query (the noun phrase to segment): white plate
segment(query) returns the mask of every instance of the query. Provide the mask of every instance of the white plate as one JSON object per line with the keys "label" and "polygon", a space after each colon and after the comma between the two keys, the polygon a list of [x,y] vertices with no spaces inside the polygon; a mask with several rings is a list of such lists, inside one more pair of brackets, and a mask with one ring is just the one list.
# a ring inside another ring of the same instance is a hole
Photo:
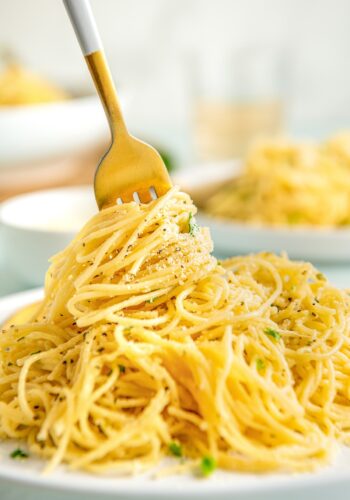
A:
{"label": "white plate", "polygon": [[[12,442],[0,442],[0,498],[2,498],[2,481],[26,486],[26,499],[30,491],[50,491],[74,492],[78,495],[98,494],[99,498],[103,496],[112,496],[116,500],[166,499],[164,498],[187,500],[199,499],[204,500],[243,500],[289,500],[297,498],[302,500],[345,500],[349,498],[348,493],[350,486],[350,449],[342,449],[335,465],[323,469],[316,473],[300,474],[245,474],[217,472],[210,478],[206,480],[196,478],[191,475],[169,477],[159,480],[152,479],[150,473],[134,477],[117,478],[110,475],[102,477],[79,472],[69,472],[63,465],[50,475],[44,476],[41,473],[43,462],[32,457],[23,461],[9,459],[9,453],[19,444]],[[39,299],[43,294],[40,289],[9,296],[0,300],[0,322],[18,308]],[[45,494],[42,498],[48,498]]]}
{"label": "white plate", "polygon": [[256,227],[222,220],[200,213],[197,218],[200,225],[209,227],[215,246],[216,253],[223,256],[229,256],[262,251],[280,252],[285,250],[290,258],[308,260],[317,263],[350,263],[350,229],[337,229],[289,228]]}
{"label": "white plate", "polygon": [[[327,263],[350,263],[350,228],[339,229],[303,227],[285,227],[277,228],[265,226],[261,227],[215,218],[200,211],[197,217],[199,223],[210,228],[212,237],[214,241],[216,253],[221,256],[228,256],[261,251],[270,251],[277,252],[286,251],[291,258]],[[179,172],[174,175],[175,182],[192,195],[195,202],[202,190],[206,197],[215,188],[215,184],[219,184],[236,175],[240,169],[239,161],[226,161],[195,166]]]}

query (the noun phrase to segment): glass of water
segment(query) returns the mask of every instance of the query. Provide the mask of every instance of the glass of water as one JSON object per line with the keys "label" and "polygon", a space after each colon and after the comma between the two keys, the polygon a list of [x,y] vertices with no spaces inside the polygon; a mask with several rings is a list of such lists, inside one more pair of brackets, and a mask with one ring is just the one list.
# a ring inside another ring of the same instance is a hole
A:
{"label": "glass of water", "polygon": [[192,113],[191,119],[193,132],[194,153],[196,158],[205,161],[220,160],[243,156],[252,142],[258,138],[277,135],[283,132],[285,117],[286,73],[286,59],[284,51],[257,47],[227,51],[213,51],[192,58],[190,70],[191,78]]}

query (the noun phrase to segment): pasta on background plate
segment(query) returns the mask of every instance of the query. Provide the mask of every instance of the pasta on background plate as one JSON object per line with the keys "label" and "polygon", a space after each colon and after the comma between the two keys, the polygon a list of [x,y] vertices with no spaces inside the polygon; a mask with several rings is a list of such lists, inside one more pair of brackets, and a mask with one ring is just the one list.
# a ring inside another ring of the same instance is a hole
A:
{"label": "pasta on background plate", "polygon": [[203,209],[214,216],[251,224],[277,226],[346,226],[350,224],[350,132],[343,132],[318,145],[287,140],[277,140],[258,143],[252,148],[244,162],[242,173],[218,189],[204,204]]}
{"label": "pasta on background plate", "polygon": [[50,82],[38,75],[29,71],[18,64],[12,63],[6,66],[4,70],[0,72],[0,106],[10,106],[33,105],[43,103],[58,102],[68,99],[68,94],[64,91]]}

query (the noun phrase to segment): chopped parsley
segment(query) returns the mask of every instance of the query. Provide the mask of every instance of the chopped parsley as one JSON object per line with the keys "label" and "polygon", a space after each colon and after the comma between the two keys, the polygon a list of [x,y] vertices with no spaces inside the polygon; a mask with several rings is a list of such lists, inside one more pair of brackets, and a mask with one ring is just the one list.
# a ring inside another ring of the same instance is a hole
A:
{"label": "chopped parsley", "polygon": [[287,215],[287,222],[292,225],[295,224],[301,223],[303,219],[303,217],[301,213],[297,212],[292,212],[288,214]]}
{"label": "chopped parsley", "polygon": [[197,233],[199,231],[199,227],[195,221],[195,219],[192,213],[193,212],[190,212],[188,221],[189,229],[189,234],[194,237]]}
{"label": "chopped parsley", "polygon": [[319,280],[325,281],[326,279],[326,278],[323,273],[319,272],[316,274],[316,278]]}
{"label": "chopped parsley", "polygon": [[29,454],[23,451],[22,449],[18,448],[17,447],[10,455],[10,457],[14,459],[24,459],[29,457]]}
{"label": "chopped parsley", "polygon": [[158,297],[154,297],[150,299],[145,302],[148,303],[152,304],[157,298]]}
{"label": "chopped parsley", "polygon": [[273,329],[268,327],[269,328],[265,328],[264,333],[269,336],[276,340],[276,341],[281,339],[281,337],[280,333]]}
{"label": "chopped parsley", "polygon": [[210,476],[215,470],[216,468],[216,462],[214,458],[210,456],[204,456],[201,461],[200,465],[200,469],[203,476],[206,477]]}
{"label": "chopped parsley", "polygon": [[181,458],[183,455],[183,453],[181,445],[173,441],[171,442],[170,442],[168,446],[169,450],[173,456]]}
{"label": "chopped parsley", "polygon": [[41,350],[37,350],[39,351],[32,352],[31,355],[33,355],[38,354],[42,352]]}
{"label": "chopped parsley", "polygon": [[265,369],[265,363],[263,359],[259,358],[256,361],[256,366],[258,371],[261,371]]}
{"label": "chopped parsley", "polygon": [[125,373],[126,369],[126,367],[124,365],[120,364],[118,365],[120,373]]}

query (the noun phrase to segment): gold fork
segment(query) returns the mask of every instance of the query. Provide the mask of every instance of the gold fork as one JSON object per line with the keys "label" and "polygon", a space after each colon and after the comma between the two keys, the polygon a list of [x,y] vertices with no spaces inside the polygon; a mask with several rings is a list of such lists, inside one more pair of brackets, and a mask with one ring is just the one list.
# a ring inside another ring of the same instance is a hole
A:
{"label": "gold fork", "polygon": [[160,155],[154,148],[130,135],[125,124],[113,82],[104,53],[102,45],[88,0],[63,0],[94,82],[98,93],[104,107],[111,131],[112,141],[108,150],[102,158],[96,170],[94,183],[95,195],[99,209],[117,202],[128,202],[133,200],[146,203],[164,194],[170,189],[172,184],[168,172]]}

